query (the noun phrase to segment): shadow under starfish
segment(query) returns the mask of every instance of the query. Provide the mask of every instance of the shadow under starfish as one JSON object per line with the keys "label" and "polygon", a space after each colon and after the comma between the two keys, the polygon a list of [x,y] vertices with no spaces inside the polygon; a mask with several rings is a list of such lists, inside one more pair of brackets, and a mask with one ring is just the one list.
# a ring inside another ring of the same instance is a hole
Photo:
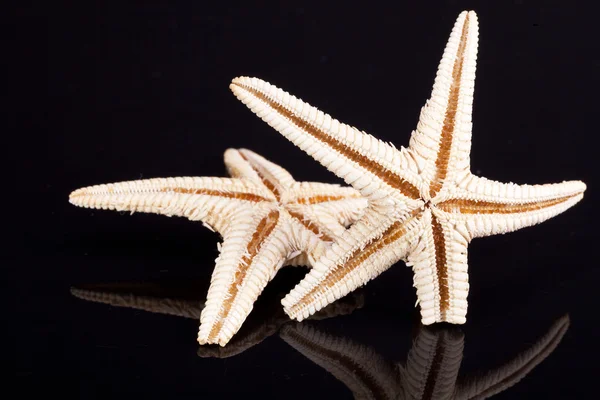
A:
{"label": "shadow under starfish", "polygon": [[458,377],[463,356],[465,335],[456,327],[432,327],[420,326],[404,366],[386,359],[370,347],[353,341],[347,338],[324,333],[309,324],[303,323],[288,324],[281,330],[280,337],[305,356],[328,371],[347,386],[352,392],[355,399],[485,399],[506,390],[518,382],[554,351],[569,327],[570,320],[567,314],[555,321],[546,334],[532,346],[505,364],[480,375],[469,377]]}

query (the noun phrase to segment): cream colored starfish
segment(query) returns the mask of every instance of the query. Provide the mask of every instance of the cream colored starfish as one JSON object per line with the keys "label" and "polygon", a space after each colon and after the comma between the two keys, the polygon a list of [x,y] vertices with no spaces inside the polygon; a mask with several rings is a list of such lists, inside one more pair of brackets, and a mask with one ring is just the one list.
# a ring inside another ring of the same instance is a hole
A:
{"label": "cream colored starfish", "polygon": [[409,147],[398,149],[350,126],[344,124],[284,91],[256,78],[241,77],[234,79],[230,87],[234,94],[262,119],[291,141],[368,198],[370,204],[363,217],[347,231],[315,265],[311,272],[281,301],[290,317],[301,320],[327,304],[371,280],[398,261],[403,260],[412,268],[423,325],[445,321],[458,324],[466,322],[468,288],[467,247],[473,238],[509,232],[544,221],[566,210],[582,199],[586,186],[579,181],[542,185],[521,185],[497,182],[473,175],[470,171],[471,122],[478,36],[478,24],[475,12],[463,12],[457,19],[442,57],[430,98],[422,109],[419,122],[411,137]]}
{"label": "cream colored starfish", "polygon": [[387,360],[368,346],[356,343],[348,339],[324,333],[305,323],[289,324],[282,328],[280,335],[289,344],[305,356],[328,371],[349,388],[356,399],[451,399],[460,400],[488,398],[509,388],[521,380],[556,349],[569,327],[569,318],[567,314],[556,321],[544,336],[532,346],[518,355],[512,360],[490,371],[466,377],[458,377],[464,350],[464,334],[456,329],[432,329],[421,326],[404,365]]}
{"label": "cream colored starfish", "polygon": [[225,152],[225,163],[233,178],[201,177],[158,178],[94,186],[75,190],[70,196],[70,203],[83,207],[135,211],[186,217],[191,220],[200,221],[221,234],[223,238],[208,293],[205,307],[200,318],[199,344],[216,343],[224,346],[238,330],[252,309],[253,304],[266,285],[283,265],[307,265],[323,254],[329,244],[343,232],[347,226],[358,218],[366,206],[366,201],[352,188],[313,182],[296,182],[287,171],[251,151],[230,149]]}

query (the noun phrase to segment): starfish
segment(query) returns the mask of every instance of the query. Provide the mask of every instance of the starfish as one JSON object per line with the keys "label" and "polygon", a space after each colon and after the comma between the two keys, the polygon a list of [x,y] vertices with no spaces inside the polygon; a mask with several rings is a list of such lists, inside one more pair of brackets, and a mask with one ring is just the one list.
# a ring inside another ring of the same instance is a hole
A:
{"label": "starfish", "polygon": [[565,315],[554,322],[546,334],[537,340],[537,342],[508,362],[485,373],[480,373],[466,377],[458,377],[464,351],[464,334],[457,329],[445,327],[438,329],[420,326],[404,366],[386,359],[370,347],[345,338],[321,332],[307,323],[288,324],[281,330],[280,337],[305,356],[328,371],[347,386],[353,394],[355,399],[451,399],[462,400],[487,398],[504,391],[518,382],[553,352],[562,339],[569,327],[569,316]]}
{"label": "starfish", "polygon": [[223,347],[239,329],[251,310],[255,301],[266,285],[283,265],[311,265],[349,225],[359,217],[366,206],[366,200],[353,188],[314,182],[296,182],[287,171],[249,150],[228,149],[224,156],[226,166],[232,178],[200,177],[157,178],[93,186],[76,190],[70,194],[70,202],[75,205],[92,208],[125,210],[186,217],[194,221],[202,221],[207,227],[220,233],[223,239],[207,295],[206,306],[201,313],[198,337],[199,344],[218,343]]}
{"label": "starfish", "polygon": [[573,181],[541,185],[521,185],[497,182],[472,174],[470,170],[471,123],[478,39],[478,24],[476,13],[464,11],[460,14],[451,33],[438,69],[431,96],[422,109],[416,129],[412,134],[408,148],[397,148],[351,126],[342,123],[305,102],[258,78],[240,77],[233,79],[230,88],[235,96],[272,127],[366,197],[369,204],[362,217],[337,240],[306,276],[282,301],[286,313],[297,320],[302,320],[320,308],[373,279],[401,259],[412,267],[422,324],[427,325],[438,322],[462,324],[466,321],[468,289],[467,247],[473,238],[505,233],[540,223],[565,211],[582,199],[586,186],[583,182]]}
{"label": "starfish", "polygon": [[[198,320],[206,303],[198,299],[184,298],[172,290],[165,293],[164,287],[160,284],[138,283],[110,283],[108,284],[96,284],[74,287],[70,289],[72,295],[83,300],[122,308],[140,310],[152,313],[174,316]],[[250,348],[255,346],[279,331],[282,326],[291,321],[280,307],[271,307],[265,311],[261,309],[259,314],[253,313],[248,322],[224,347],[201,346],[198,350],[198,356],[204,358],[228,358],[242,353]],[[363,307],[364,299],[361,292],[353,292],[352,294],[331,304],[309,318],[313,320],[320,320],[350,314],[355,310]],[[277,297],[281,297],[284,293],[279,293]]]}

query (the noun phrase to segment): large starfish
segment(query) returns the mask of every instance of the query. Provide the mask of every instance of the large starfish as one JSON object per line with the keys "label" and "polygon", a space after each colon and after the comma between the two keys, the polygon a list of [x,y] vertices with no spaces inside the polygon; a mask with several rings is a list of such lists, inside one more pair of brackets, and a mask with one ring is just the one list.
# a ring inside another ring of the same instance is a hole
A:
{"label": "large starfish", "polygon": [[222,235],[223,241],[209,288],[205,307],[200,318],[199,344],[218,343],[223,347],[237,331],[251,310],[255,301],[266,285],[283,265],[311,265],[347,227],[359,217],[366,205],[366,200],[350,187],[312,182],[296,182],[287,171],[251,151],[228,149],[225,153],[225,164],[233,178],[202,177],[159,178],[100,185],[79,189],[70,194],[70,203],[85,207],[146,212],[170,216],[175,215],[201,221]]}
{"label": "large starfish", "polygon": [[282,300],[285,310],[291,317],[301,320],[327,304],[366,283],[400,260],[412,267],[422,321],[425,325],[443,321],[459,324],[466,322],[468,288],[467,247],[473,238],[509,232],[544,221],[566,210],[582,199],[586,186],[580,181],[541,185],[521,185],[497,182],[473,175],[470,171],[471,121],[478,36],[477,14],[465,11],[460,14],[452,31],[437,72],[431,96],[422,110],[417,128],[412,134],[409,147],[398,149],[350,126],[344,124],[282,90],[259,79],[244,77],[235,78],[230,86],[234,94],[262,119],[295,144],[368,198],[369,205],[362,218],[340,237],[299,284]]}
{"label": "large starfish", "polygon": [[305,356],[331,373],[351,390],[355,399],[446,399],[450,400],[485,399],[504,391],[519,382],[554,351],[567,331],[570,323],[569,316],[565,315],[554,322],[550,329],[531,346],[506,363],[484,373],[477,373],[470,376],[458,376],[464,352],[464,334],[454,327],[438,329],[420,326],[404,366],[386,359],[370,347],[343,337],[339,337],[322,332],[307,323],[288,324],[282,328],[280,336],[289,344]]}

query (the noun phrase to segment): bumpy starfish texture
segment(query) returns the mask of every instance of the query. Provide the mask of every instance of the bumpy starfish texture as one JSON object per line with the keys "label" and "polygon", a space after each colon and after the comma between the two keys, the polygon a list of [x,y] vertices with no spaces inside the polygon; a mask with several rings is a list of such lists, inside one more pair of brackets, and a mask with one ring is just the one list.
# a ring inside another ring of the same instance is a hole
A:
{"label": "bumpy starfish texture", "polygon": [[213,343],[225,345],[238,330],[252,309],[253,304],[266,285],[283,265],[310,265],[330,247],[330,243],[344,232],[347,226],[360,217],[368,202],[353,188],[314,182],[296,182],[287,171],[251,151],[228,149],[225,153],[225,163],[232,178],[202,177],[159,178],[100,185],[79,189],[70,194],[70,203],[83,207],[144,212],[171,216],[175,215],[202,222],[210,228],[220,233],[223,239],[207,296],[206,305],[201,314],[198,340],[200,344]]}
{"label": "bumpy starfish texture", "polygon": [[300,321],[327,304],[366,283],[401,259],[414,269],[414,279],[423,325],[446,321],[460,325],[466,321],[468,288],[467,247],[473,238],[505,233],[540,223],[563,212],[582,199],[586,187],[583,182],[574,181],[542,185],[521,185],[497,182],[473,175],[470,171],[471,123],[478,36],[478,24],[475,12],[463,12],[458,17],[442,57],[430,98],[422,109],[419,122],[411,137],[409,147],[398,149],[350,126],[344,124],[282,90],[260,79],[244,77],[235,78],[230,86],[235,96],[272,127],[368,198],[369,205],[362,218],[341,236],[300,283],[282,300],[286,313]]}
{"label": "bumpy starfish texture", "polygon": [[420,327],[404,366],[385,359],[371,348],[348,339],[321,332],[317,329],[304,323],[286,325],[282,330],[280,336],[289,344],[305,356],[328,371],[347,386],[353,394],[355,399],[485,399],[506,390],[521,380],[532,370],[555,350],[569,327],[569,316],[563,316],[554,323],[547,333],[532,346],[510,361],[490,371],[470,376],[458,377],[464,350],[464,334],[456,329],[431,329],[427,327]]}

